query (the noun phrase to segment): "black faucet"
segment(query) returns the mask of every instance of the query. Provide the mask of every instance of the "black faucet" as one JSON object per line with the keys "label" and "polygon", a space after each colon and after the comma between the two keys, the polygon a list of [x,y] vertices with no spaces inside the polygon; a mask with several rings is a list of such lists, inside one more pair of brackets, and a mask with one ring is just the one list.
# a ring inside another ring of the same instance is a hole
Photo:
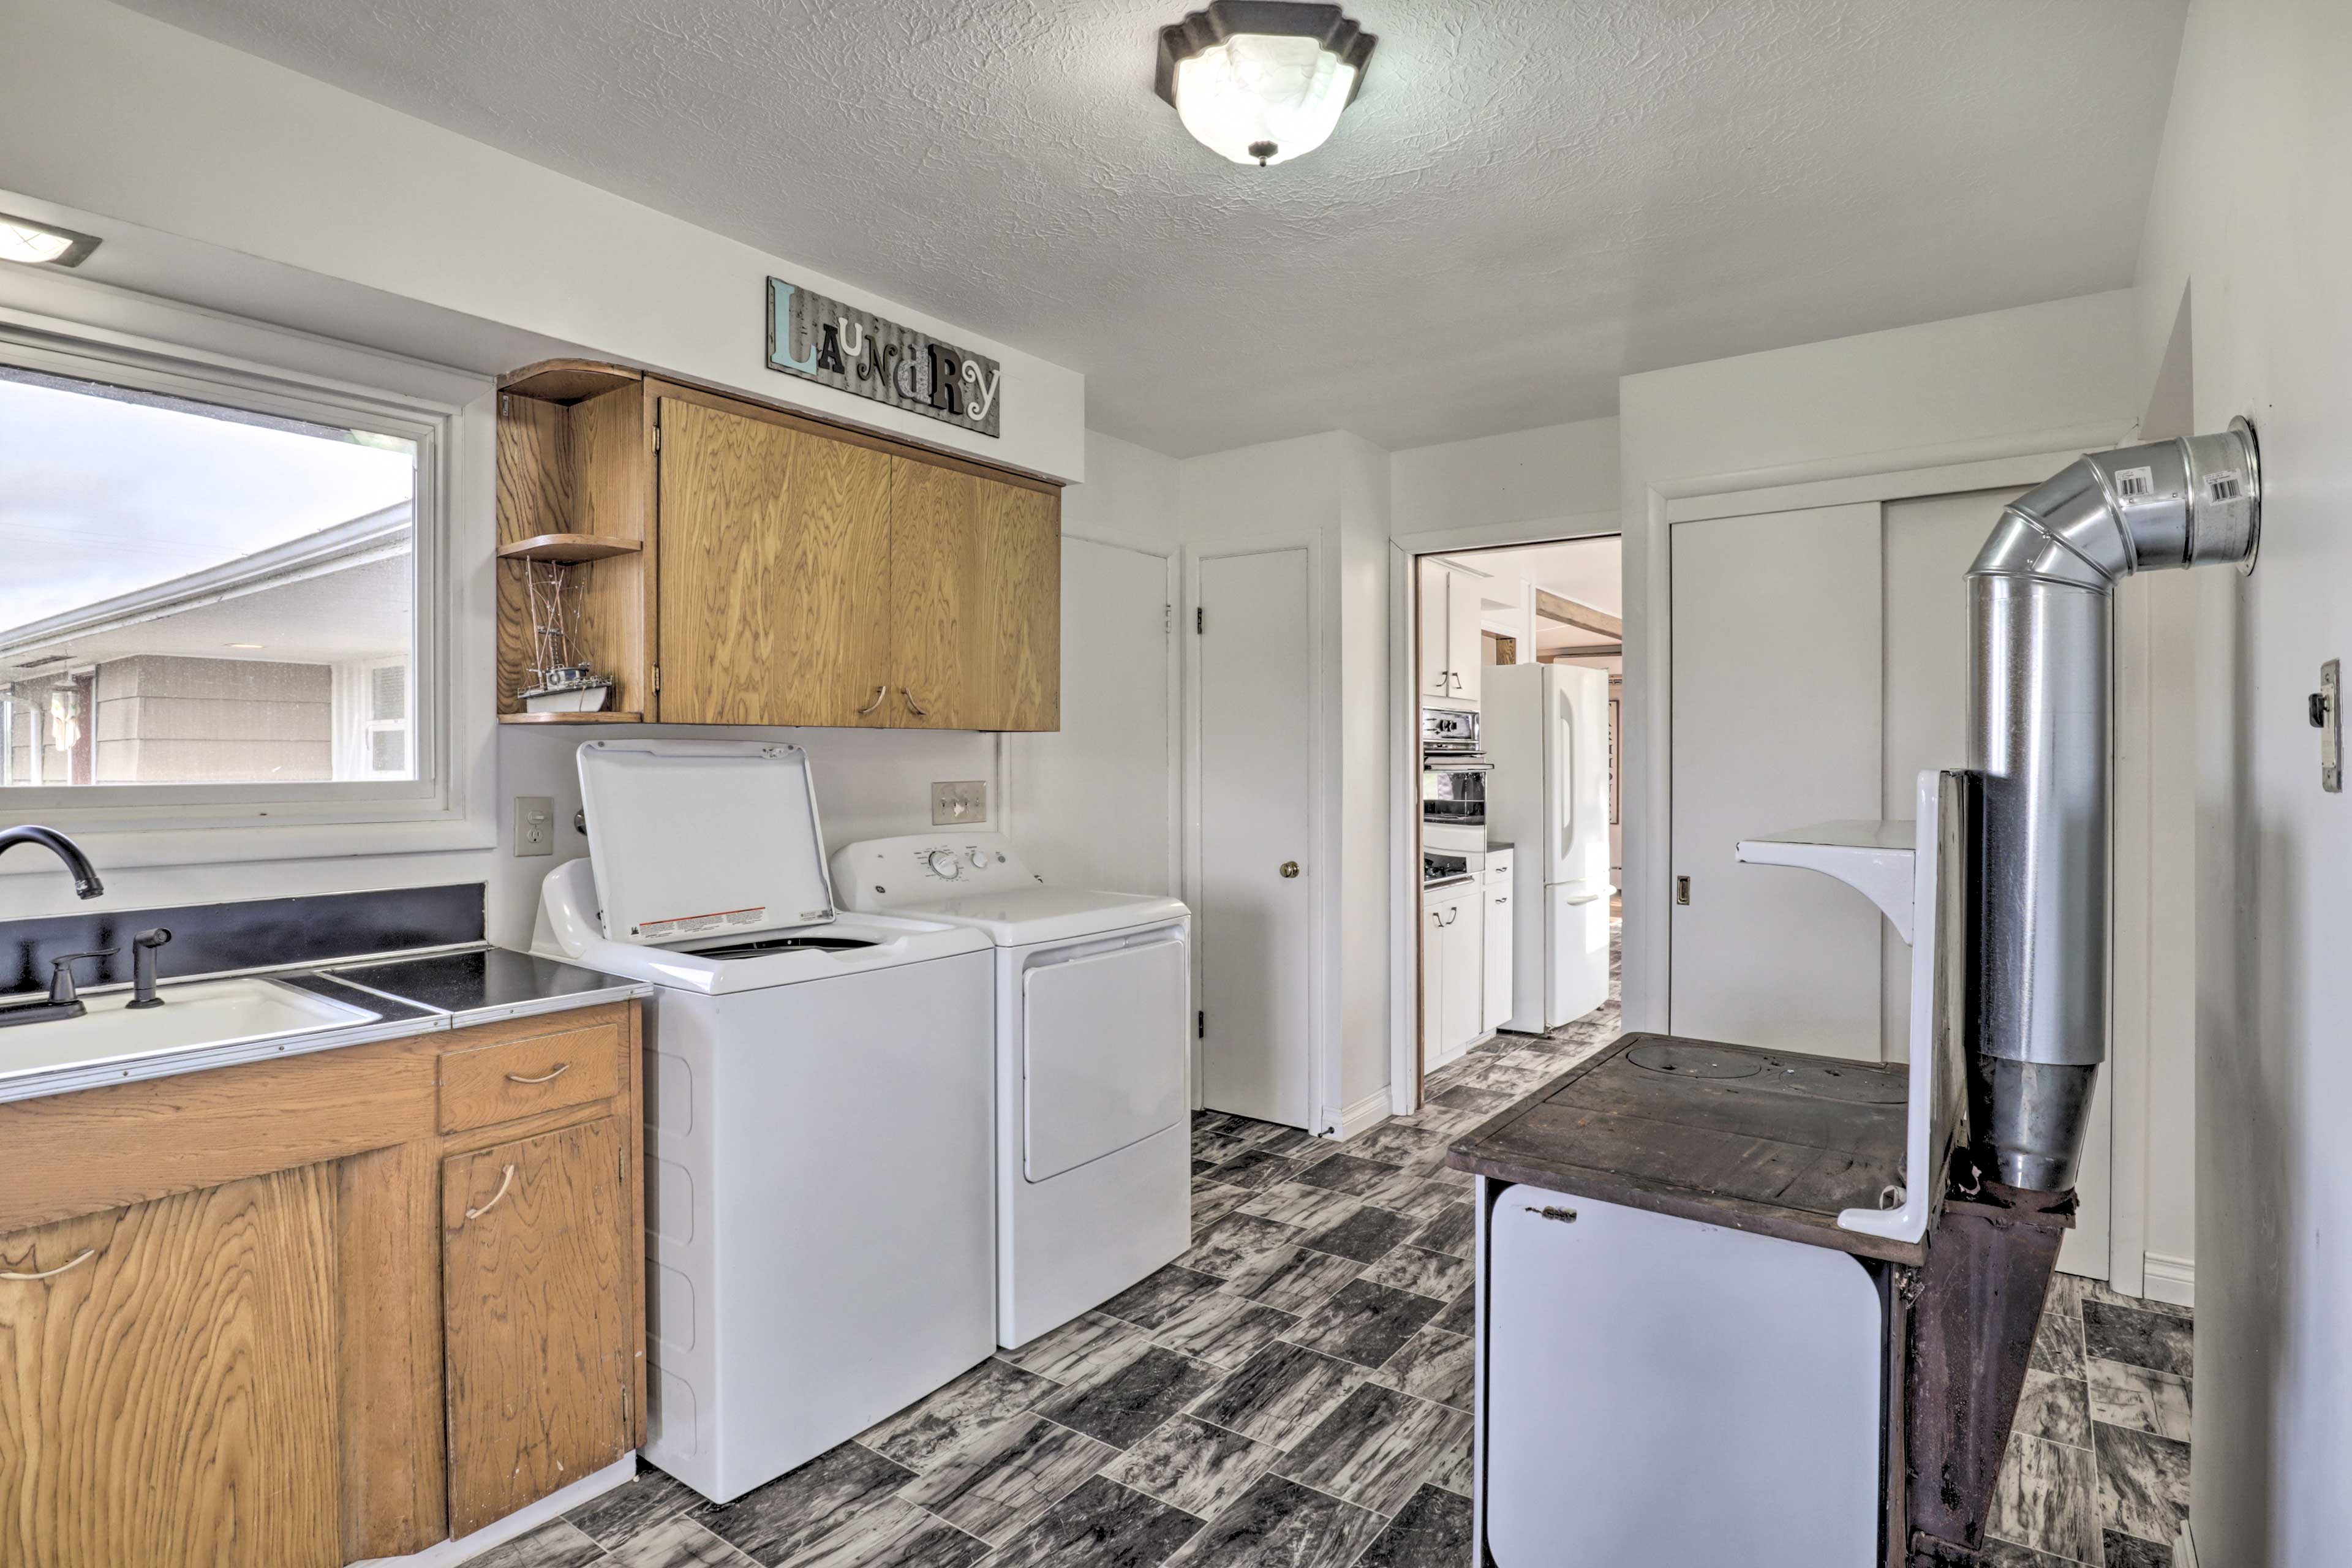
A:
{"label": "black faucet", "polygon": [[71,839],[49,828],[31,824],[0,830],[0,854],[19,844],[34,844],[48,848],[63,861],[72,877],[78,897],[86,900],[100,896],[104,890],[102,883],[88,858]]}
{"label": "black faucet", "polygon": [[0,1006],[0,1027],[81,1017],[87,1009],[78,994],[71,965],[79,959],[112,957],[118,949],[65,954],[51,960],[53,974],[46,1000]]}

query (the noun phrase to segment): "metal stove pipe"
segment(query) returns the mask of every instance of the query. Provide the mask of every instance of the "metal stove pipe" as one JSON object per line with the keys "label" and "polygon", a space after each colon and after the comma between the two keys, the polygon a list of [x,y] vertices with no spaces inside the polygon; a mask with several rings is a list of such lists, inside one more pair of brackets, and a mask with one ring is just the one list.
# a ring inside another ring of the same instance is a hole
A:
{"label": "metal stove pipe", "polygon": [[2253,429],[2242,418],[2222,433],[2087,455],[2007,509],[1970,570],[1970,767],[1983,774],[1971,1123],[1990,1161],[1986,1174],[2015,1187],[2060,1192],[2073,1185],[2107,1024],[2110,616],[2114,583],[2133,572],[2228,563],[2251,571],[2258,539],[2260,479]]}

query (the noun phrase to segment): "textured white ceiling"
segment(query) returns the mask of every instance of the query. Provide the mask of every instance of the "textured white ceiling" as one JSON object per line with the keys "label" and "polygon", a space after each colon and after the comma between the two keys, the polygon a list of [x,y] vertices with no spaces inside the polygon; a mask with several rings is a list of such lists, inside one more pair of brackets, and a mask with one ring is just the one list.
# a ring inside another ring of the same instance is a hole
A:
{"label": "textured white ceiling", "polygon": [[1394,448],[1608,414],[1620,374],[2097,290],[2130,281],[2186,0],[1354,0],[1348,9],[1381,38],[1360,97],[1326,148],[1268,171],[1231,165],[1192,141],[1150,88],[1155,32],[1186,0],[132,0],[137,8],[1085,371],[1092,426],[1177,456],[1339,427]]}

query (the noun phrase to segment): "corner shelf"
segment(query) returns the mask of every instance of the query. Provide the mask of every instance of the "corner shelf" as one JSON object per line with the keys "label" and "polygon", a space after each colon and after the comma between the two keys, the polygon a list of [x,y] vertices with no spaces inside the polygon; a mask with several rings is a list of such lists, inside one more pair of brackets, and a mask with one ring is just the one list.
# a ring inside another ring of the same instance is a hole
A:
{"label": "corner shelf", "polygon": [[606,711],[587,712],[553,711],[503,713],[498,716],[500,724],[572,724],[593,723],[635,723],[644,721],[644,714],[636,711]]}
{"label": "corner shelf", "polygon": [[499,391],[562,405],[578,403],[617,388],[642,383],[642,373],[625,367],[576,359],[550,359],[521,367],[499,378]]}
{"label": "corner shelf", "polygon": [[500,559],[575,563],[643,552],[643,541],[612,536],[579,533],[545,533],[498,547],[497,554]]}

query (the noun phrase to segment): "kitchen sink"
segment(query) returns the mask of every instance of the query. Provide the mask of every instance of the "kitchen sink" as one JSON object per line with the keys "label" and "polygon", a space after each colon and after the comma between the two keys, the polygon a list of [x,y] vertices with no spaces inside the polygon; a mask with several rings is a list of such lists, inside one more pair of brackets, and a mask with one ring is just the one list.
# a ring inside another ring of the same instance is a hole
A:
{"label": "kitchen sink", "polygon": [[79,1017],[21,1025],[0,1031],[0,1077],[131,1059],[184,1050],[242,1045],[372,1023],[382,1016],[363,1005],[343,1003],[263,978],[242,978],[166,985],[162,992],[163,1006],[132,1011],[129,991],[85,997],[86,1014]]}

